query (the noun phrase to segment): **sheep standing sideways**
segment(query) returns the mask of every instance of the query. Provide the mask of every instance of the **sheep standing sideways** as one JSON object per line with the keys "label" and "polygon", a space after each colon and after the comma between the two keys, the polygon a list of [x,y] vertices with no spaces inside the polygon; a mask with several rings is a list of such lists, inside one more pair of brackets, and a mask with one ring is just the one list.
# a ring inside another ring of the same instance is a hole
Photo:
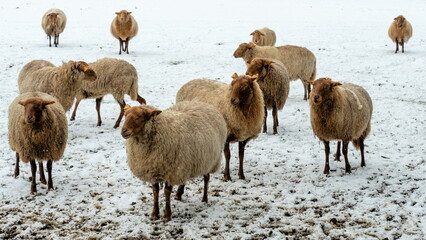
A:
{"label": "sheep standing sideways", "polygon": [[124,114],[124,108],[126,104],[124,100],[124,95],[129,94],[132,100],[137,101],[141,104],[146,104],[146,100],[138,94],[138,75],[135,67],[126,61],[118,59],[108,58],[104,58],[88,64],[97,74],[97,80],[93,82],[83,81],[81,85],[81,89],[77,91],[75,107],[70,120],[75,120],[77,108],[82,99],[95,98],[96,100],[96,108],[98,116],[98,121],[97,126],[101,126],[102,122],[100,114],[100,107],[103,97],[108,94],[112,94],[114,98],[119,104],[121,109],[120,114],[114,126],[114,129],[118,127]]}
{"label": "sheep standing sideways", "polygon": [[42,20],[42,27],[46,34],[47,34],[49,41],[49,47],[51,47],[51,37],[54,37],[54,43],[55,47],[57,47],[59,43],[59,34],[63,32],[65,28],[67,20],[67,19],[63,11],[59,9],[50,9],[43,15]]}
{"label": "sheep standing sideways", "polygon": [[41,92],[47,93],[57,98],[59,102],[67,112],[71,108],[78,90],[80,89],[80,85],[83,80],[92,81],[96,80],[96,73],[89,67],[87,63],[80,61],[81,62],[70,61],[58,67],[56,67],[50,62],[43,60],[33,60],[25,65],[21,70],[18,77],[18,84],[20,93],[40,91]]}
{"label": "sheep standing sideways", "polygon": [[[351,173],[351,167],[348,160],[347,154],[349,141],[351,141],[356,148],[361,150],[361,166],[365,167],[364,150],[364,139],[368,136],[371,126],[371,119],[373,108],[371,99],[368,93],[361,87],[355,84],[335,82],[328,78],[321,78],[312,82],[313,87],[310,98],[310,114],[311,124],[314,134],[325,144],[325,163],[324,174],[329,174],[330,169],[329,164],[329,154],[330,152],[329,141],[333,140],[342,141],[343,147],[343,153],[345,160],[345,167],[346,173]],[[339,142],[336,155],[338,159],[340,155],[340,144]]]}
{"label": "sheep standing sideways", "polygon": [[278,47],[264,46],[257,46],[252,43],[241,43],[233,54],[235,58],[243,58],[247,65],[251,61],[256,57],[263,58],[268,58],[281,61],[287,69],[289,74],[290,80],[295,80],[300,79],[304,86],[304,100],[308,99],[310,91],[310,87],[309,80],[314,80],[316,76],[316,59],[314,54],[306,48],[297,46],[287,45]]}
{"label": "sheep standing sideways", "polygon": [[252,37],[252,42],[257,45],[260,46],[274,46],[276,42],[276,35],[274,31],[270,29],[265,27],[266,28],[259,29],[254,31],[250,34]]}
{"label": "sheep standing sideways", "polygon": [[289,94],[289,81],[290,83],[288,72],[285,66],[279,61],[269,59],[259,58],[254,58],[249,65],[246,71],[246,75],[258,75],[257,83],[258,83],[261,90],[262,90],[264,99],[264,113],[265,113],[263,125],[263,132],[267,132],[267,109],[272,109],[273,119],[273,134],[277,134],[278,119],[278,115],[277,110],[281,110],[284,106],[286,101]]}
{"label": "sheep standing sideways", "polygon": [[28,92],[18,96],[9,106],[8,115],[8,135],[10,147],[16,154],[15,177],[19,176],[19,162],[20,158],[24,163],[30,162],[32,175],[31,193],[37,193],[36,184],[36,159],[39,163],[40,182],[46,184],[43,168],[42,161],[47,161],[48,177],[48,190],[53,189],[52,170],[52,161],[58,161],[63,155],[67,141],[68,127],[64,109],[57,101],[57,99],[47,94],[39,92]]}
{"label": "sheep standing sideways", "polygon": [[219,111],[207,104],[195,101],[178,103],[174,106],[163,111],[147,105],[133,107],[125,106],[125,120],[121,132],[122,137],[126,139],[126,147],[128,164],[132,173],[143,181],[151,183],[154,197],[154,204],[151,219],[159,219],[159,206],[158,202],[159,190],[159,183],[165,182],[164,192],[166,203],[164,214],[165,221],[171,220],[170,196],[174,185],[180,185],[175,198],[180,200],[183,193],[185,181],[198,176],[204,176],[204,187],[203,202],[208,202],[207,192],[210,174],[220,169],[221,154],[226,138],[226,123]]}
{"label": "sheep standing sideways", "polygon": [[128,48],[129,40],[136,36],[138,32],[138,25],[136,21],[131,14],[133,12],[128,12],[125,10],[123,10],[119,12],[114,13],[117,15],[112,22],[110,30],[112,35],[119,40],[120,47],[119,54],[121,54],[121,51],[127,52],[128,55],[129,53]]}
{"label": "sheep standing sideways", "polygon": [[229,144],[235,142],[239,142],[239,170],[238,174],[240,179],[245,179],[243,168],[244,154],[245,147],[248,141],[257,137],[261,131],[264,115],[264,104],[262,92],[255,80],[257,76],[250,77],[245,75],[239,76],[236,73],[232,76],[233,80],[231,85],[212,80],[204,79],[192,80],[181,87],[176,96],[176,102],[195,100],[205,102],[213,105],[221,112],[227,124],[228,132],[228,136],[225,145],[224,153],[226,161],[224,176],[225,181],[231,180],[229,168],[230,154]]}
{"label": "sheep standing sideways", "polygon": [[388,34],[392,41],[396,43],[396,48],[395,52],[396,54],[399,50],[399,45],[401,45],[402,49],[402,53],[404,53],[404,44],[412,37],[413,31],[411,24],[401,14],[400,16],[396,17],[390,26],[388,30]]}

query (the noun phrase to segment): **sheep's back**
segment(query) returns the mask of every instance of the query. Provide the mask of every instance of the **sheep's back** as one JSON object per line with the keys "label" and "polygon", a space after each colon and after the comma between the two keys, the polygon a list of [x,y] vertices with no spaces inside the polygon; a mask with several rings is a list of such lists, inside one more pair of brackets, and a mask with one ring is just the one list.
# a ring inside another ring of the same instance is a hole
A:
{"label": "sheep's back", "polygon": [[288,71],[291,80],[295,80],[299,78],[307,80],[315,78],[316,68],[316,57],[311,51],[306,48],[297,46],[288,45],[278,47],[279,52],[279,56],[277,59],[281,61],[286,67]]}
{"label": "sheep's back", "polygon": [[47,61],[43,60],[34,60],[24,65],[24,66],[21,70],[18,76],[18,82],[19,92],[21,93],[37,91],[40,84],[40,82],[44,79],[41,79],[34,76],[36,76],[38,71],[41,69],[48,67],[48,68],[55,67],[53,64]]}
{"label": "sheep's back", "polygon": [[290,81],[287,69],[281,62],[276,61],[271,64],[269,71],[263,80],[258,80],[257,82],[259,86],[263,93],[264,101],[265,106],[270,109],[275,105],[278,109],[282,109],[287,99],[289,94],[290,86],[289,81]]}
{"label": "sheep's back", "polygon": [[53,32],[49,35],[54,36],[55,33],[58,34],[63,32],[65,28],[67,20],[65,13],[61,10],[59,9],[53,8],[51,9],[50,9],[43,15],[42,20],[42,27],[46,33],[46,34],[50,34],[47,31],[47,15],[51,14],[52,13],[58,13],[57,19],[58,23],[58,28],[57,26],[56,32]]}
{"label": "sheep's back", "polygon": [[270,29],[265,27],[266,28],[259,29],[259,31],[263,33],[266,36],[261,36],[260,40],[261,40],[259,45],[264,46],[274,46],[276,42],[276,35],[274,31]]}

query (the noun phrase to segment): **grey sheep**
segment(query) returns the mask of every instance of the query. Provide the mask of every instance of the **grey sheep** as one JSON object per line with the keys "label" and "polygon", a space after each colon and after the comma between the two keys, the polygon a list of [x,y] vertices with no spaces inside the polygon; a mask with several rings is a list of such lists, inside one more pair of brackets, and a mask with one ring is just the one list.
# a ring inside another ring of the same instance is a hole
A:
{"label": "grey sheep", "polygon": [[259,29],[254,31],[250,34],[252,37],[252,42],[257,45],[260,46],[274,46],[276,42],[276,35],[274,31],[270,29],[265,27],[266,28]]}
{"label": "grey sheep", "polygon": [[67,20],[66,16],[62,10],[58,9],[52,8],[45,13],[42,18],[42,24],[41,24],[43,29],[47,35],[49,40],[49,47],[51,47],[51,37],[54,37],[54,43],[55,47],[57,47],[59,43],[59,35],[64,31],[66,24]]}
{"label": "grey sheep", "polygon": [[121,54],[121,51],[127,52],[128,55],[129,53],[128,48],[129,42],[132,38],[136,36],[138,32],[138,25],[136,21],[131,14],[133,12],[129,12],[125,10],[122,10],[119,12],[114,13],[117,15],[113,20],[111,24],[110,30],[112,35],[119,40],[120,47],[119,54]]}
{"label": "grey sheep", "polygon": [[399,50],[399,45],[401,45],[402,49],[402,53],[404,53],[404,46],[412,36],[413,32],[412,26],[408,20],[406,20],[404,16],[400,15],[400,16],[396,17],[390,26],[388,30],[388,34],[391,39],[395,44],[396,42],[396,48],[395,52],[396,54]]}

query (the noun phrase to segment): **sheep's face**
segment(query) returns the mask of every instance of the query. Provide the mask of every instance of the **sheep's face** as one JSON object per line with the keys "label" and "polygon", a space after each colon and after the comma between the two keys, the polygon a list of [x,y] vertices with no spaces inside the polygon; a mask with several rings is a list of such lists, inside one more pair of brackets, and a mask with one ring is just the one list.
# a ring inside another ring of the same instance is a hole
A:
{"label": "sheep's face", "polygon": [[155,120],[157,116],[161,113],[161,111],[152,107],[148,106],[141,106],[131,107],[128,105],[124,108],[125,112],[124,114],[125,116],[125,121],[121,130],[121,134],[124,139],[129,139],[127,138],[138,136],[144,129],[147,122],[151,120]]}
{"label": "sheep's face", "polygon": [[405,17],[404,17],[401,15],[393,19],[397,22],[396,23],[398,28],[401,28],[403,25],[405,21]]}
{"label": "sheep's face", "polygon": [[97,78],[97,76],[93,69],[91,69],[87,63],[82,61],[78,61],[80,62],[77,62],[76,67],[80,72],[84,73],[84,77],[83,80],[90,81],[95,81]]}
{"label": "sheep's face", "polygon": [[130,21],[130,14],[133,12],[128,12],[125,10],[121,10],[120,12],[116,12],[117,18],[119,21],[120,22],[124,23]]}
{"label": "sheep's face", "polygon": [[245,76],[247,75],[238,76],[235,72],[233,76],[232,75],[233,80],[231,83],[231,94],[230,103],[236,106],[243,104],[251,97],[253,90],[253,86],[254,82],[257,78],[257,75],[253,76]]}
{"label": "sheep's face", "polygon": [[58,19],[58,14],[60,13],[51,13],[47,15],[47,23],[48,27],[56,27]]}
{"label": "sheep's face", "polygon": [[38,123],[40,122],[43,111],[45,110],[47,105],[55,103],[55,101],[45,100],[41,98],[40,98],[32,97],[34,98],[29,98],[25,101],[21,101],[17,104],[24,106],[24,123],[29,124]]}
{"label": "sheep's face", "polygon": [[256,30],[249,35],[252,35],[252,42],[257,45],[259,45],[261,40],[262,36],[264,36],[264,34],[258,30]]}
{"label": "sheep's face", "polygon": [[312,90],[310,94],[309,100],[311,104],[318,105],[322,104],[325,101],[331,96],[333,89],[337,86],[341,85],[341,83],[332,81],[330,78],[320,78],[318,79],[310,82],[313,86]]}
{"label": "sheep's face", "polygon": [[241,43],[237,49],[235,51],[233,55],[236,58],[241,58],[245,55],[246,51],[255,47],[256,46],[252,43]]}
{"label": "sheep's face", "polygon": [[264,69],[265,71],[270,65],[273,61],[265,59],[259,58],[254,58],[253,60],[249,62],[249,65],[246,71],[246,75],[260,75],[264,73]]}

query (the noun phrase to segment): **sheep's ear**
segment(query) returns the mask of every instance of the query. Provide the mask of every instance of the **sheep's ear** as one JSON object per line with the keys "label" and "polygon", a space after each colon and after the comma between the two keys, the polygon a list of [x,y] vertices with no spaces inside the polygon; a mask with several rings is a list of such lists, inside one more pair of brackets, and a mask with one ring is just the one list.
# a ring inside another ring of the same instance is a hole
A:
{"label": "sheep's ear", "polygon": [[310,79],[307,81],[311,84],[315,83],[314,82],[314,79]]}
{"label": "sheep's ear", "polygon": [[44,107],[51,104],[55,103],[55,101],[51,100],[43,100],[42,104]]}
{"label": "sheep's ear", "polygon": [[246,62],[248,63],[246,64],[251,64],[252,62],[252,60],[250,60]]}
{"label": "sheep's ear", "polygon": [[127,104],[126,104],[124,108],[123,107],[124,112],[125,112],[131,108],[131,106]]}
{"label": "sheep's ear", "polygon": [[20,101],[17,103],[23,106],[25,106],[25,101]]}
{"label": "sheep's ear", "polygon": [[254,35],[255,32],[253,32],[249,35],[251,36]]}
{"label": "sheep's ear", "polygon": [[238,74],[236,73],[234,73],[231,77],[234,79],[238,77]]}
{"label": "sheep's ear", "polygon": [[397,20],[397,18],[394,18],[394,20]]}
{"label": "sheep's ear", "polygon": [[255,47],[256,45],[252,42],[250,42],[248,46],[249,49],[251,49]]}
{"label": "sheep's ear", "polygon": [[158,115],[163,111],[160,110],[155,110],[150,113],[152,119],[153,117],[154,121]]}
{"label": "sheep's ear", "polygon": [[259,31],[258,32],[261,36],[265,36],[265,34]]}
{"label": "sheep's ear", "polygon": [[333,87],[341,85],[343,85],[339,82],[332,82],[331,85]]}
{"label": "sheep's ear", "polygon": [[256,75],[249,76],[249,80],[252,82],[258,79],[258,74],[254,74]]}
{"label": "sheep's ear", "polygon": [[115,12],[116,16],[117,15],[121,14],[119,12]]}
{"label": "sheep's ear", "polygon": [[132,12],[128,12],[128,15],[132,14]]}

